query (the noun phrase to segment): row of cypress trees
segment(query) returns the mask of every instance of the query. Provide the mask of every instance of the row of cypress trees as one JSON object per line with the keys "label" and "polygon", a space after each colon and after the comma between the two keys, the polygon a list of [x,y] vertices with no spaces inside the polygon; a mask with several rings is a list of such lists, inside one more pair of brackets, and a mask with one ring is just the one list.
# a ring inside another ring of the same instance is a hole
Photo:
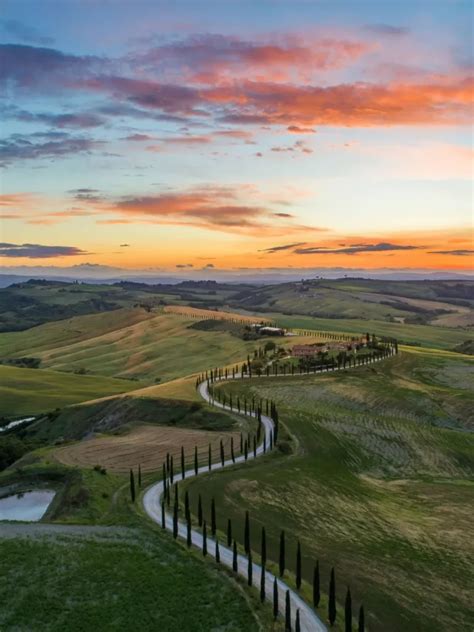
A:
{"label": "row of cypress trees", "polygon": [[[253,586],[253,566],[251,542],[250,515],[246,510],[244,524],[244,551],[247,557],[247,582],[249,586]],[[266,598],[267,541],[265,527],[261,527],[261,536],[260,563],[261,568],[260,585],[260,598],[263,604]],[[327,616],[331,627],[335,623],[337,615],[336,606],[336,585],[335,570],[333,567],[330,573]],[[238,572],[238,546],[237,541],[233,535],[232,523],[230,517],[227,521],[226,536],[226,544],[232,551],[232,567],[234,572]],[[312,593],[312,604],[315,609],[319,608],[321,597],[321,586],[319,560],[313,568]],[[205,557],[208,552],[208,544],[207,540],[208,524],[204,518],[202,500],[199,494],[197,508],[198,524],[202,531],[202,551]],[[210,508],[210,533],[215,539],[215,560],[220,563],[219,541],[217,537],[216,499],[212,498]],[[348,586],[345,598],[344,609],[344,616],[345,632],[353,632],[352,621],[353,613],[351,592]],[[279,542],[279,575],[283,579],[286,569],[286,541],[285,532],[281,530]],[[186,489],[184,499],[184,510],[186,522],[186,536],[188,548],[192,543],[191,533],[192,527],[189,494]],[[296,561],[295,582],[297,590],[301,590],[302,580],[302,559],[301,544],[298,540],[296,552]],[[173,537],[178,538],[178,514],[179,510],[178,491],[178,483],[176,482],[174,494],[173,523]],[[285,629],[291,632],[291,606],[288,590],[285,606]],[[275,576],[273,590],[273,612],[275,619],[279,615],[278,592],[278,583]],[[357,632],[365,632],[365,614],[363,605],[359,607]],[[165,520],[165,504],[162,500],[162,527],[166,529]],[[295,630],[299,629],[299,612],[296,612]]]}

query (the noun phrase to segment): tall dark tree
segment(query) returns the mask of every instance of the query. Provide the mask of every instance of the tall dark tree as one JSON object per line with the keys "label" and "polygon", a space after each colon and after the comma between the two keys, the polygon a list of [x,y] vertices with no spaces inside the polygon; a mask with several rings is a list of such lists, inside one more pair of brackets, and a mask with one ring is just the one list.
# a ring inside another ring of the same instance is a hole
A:
{"label": "tall dark tree", "polygon": [[227,522],[227,545],[229,548],[232,544],[232,528],[231,519],[229,518]]}
{"label": "tall dark tree", "polygon": [[201,527],[203,523],[203,518],[202,501],[201,496],[199,493],[198,502],[198,525]]}
{"label": "tall dark tree", "polygon": [[285,566],[285,532],[281,531],[280,537],[279,558],[279,569],[280,577],[284,576]]}
{"label": "tall dark tree", "polygon": [[184,448],[182,445],[181,450],[181,470],[183,481],[185,478],[185,459]]}
{"label": "tall dark tree", "polygon": [[220,563],[220,554],[219,543],[218,539],[216,539],[215,544],[215,558],[217,563]]}
{"label": "tall dark tree", "polygon": [[191,519],[191,515],[190,513],[186,516],[187,528],[187,545],[189,548],[192,544],[192,535],[191,531],[192,527]]}
{"label": "tall dark tree", "polygon": [[297,544],[296,565],[296,584],[297,590],[300,590],[301,586],[302,579],[301,574],[302,574],[301,563],[301,547],[299,539]]}
{"label": "tall dark tree", "polygon": [[167,452],[166,457],[166,468],[169,475],[170,469],[170,454],[171,453]]}
{"label": "tall dark tree", "polygon": [[197,446],[195,446],[194,455],[194,466],[195,474],[197,477],[198,473],[198,451]]}
{"label": "tall dark tree", "polygon": [[261,534],[261,560],[262,566],[266,565],[267,558],[266,539],[266,534],[265,527],[262,527]]}
{"label": "tall dark tree", "polygon": [[245,516],[244,538],[244,549],[246,553],[249,553],[250,549],[250,530],[249,513],[250,512],[246,511]]}
{"label": "tall dark tree", "polygon": [[252,554],[250,550],[249,549],[248,556],[248,586],[252,586],[253,580],[253,569]]}
{"label": "tall dark tree", "polygon": [[351,594],[349,586],[347,589],[345,601],[345,632],[352,632],[352,601]]}
{"label": "tall dark tree", "polygon": [[220,441],[220,450],[221,464],[223,468],[225,463],[225,458],[224,447],[222,439]]}
{"label": "tall dark tree", "polygon": [[161,504],[161,521],[162,529],[164,529],[166,528],[165,511],[165,503],[162,499]]}
{"label": "tall dark tree", "polygon": [[231,438],[231,458],[233,463],[235,463],[235,459],[234,444],[234,440],[232,436]]}
{"label": "tall dark tree", "polygon": [[320,602],[320,578],[319,565],[319,561],[317,561],[313,573],[313,607],[317,608]]}
{"label": "tall dark tree", "polygon": [[361,605],[359,610],[358,627],[358,632],[365,632],[365,614],[363,605]]}
{"label": "tall dark tree", "polygon": [[255,435],[253,438],[253,446],[254,458],[258,457],[257,456],[257,440]]}
{"label": "tall dark tree", "polygon": [[285,632],[291,632],[292,627],[291,624],[291,607],[290,594],[289,590],[286,591],[285,606]]}
{"label": "tall dark tree", "polygon": [[209,444],[208,451],[208,465],[209,471],[211,471],[212,465],[212,451],[211,444]]}
{"label": "tall dark tree", "polygon": [[169,473],[171,484],[172,485],[173,485],[174,473],[174,459],[172,455],[170,458],[170,468]]}
{"label": "tall dark tree", "polygon": [[295,632],[301,632],[300,615],[300,611],[298,608],[296,613],[295,628]]}
{"label": "tall dark tree", "polygon": [[141,488],[142,486],[142,477],[141,470],[141,466],[139,463],[138,470],[138,487]]}
{"label": "tall dark tree", "polygon": [[237,572],[238,570],[238,561],[237,544],[235,540],[234,539],[233,546],[233,562],[232,567],[234,572]]}
{"label": "tall dark tree", "polygon": [[248,458],[248,445],[247,438],[244,442],[244,456],[246,462]]}
{"label": "tall dark tree", "polygon": [[203,534],[202,532],[203,540],[203,546],[202,550],[203,552],[203,556],[206,556],[207,554],[207,527],[205,519],[203,522]]}
{"label": "tall dark tree", "polygon": [[274,578],[273,589],[273,615],[275,620],[278,616],[279,611],[278,594],[278,586],[276,577]]}
{"label": "tall dark tree", "polygon": [[215,502],[214,498],[212,498],[211,503],[211,532],[214,537],[216,533],[216,515]]}
{"label": "tall dark tree", "polygon": [[133,469],[130,469],[130,494],[132,503],[136,502],[135,501],[135,483]]}
{"label": "tall dark tree", "polygon": [[330,582],[329,587],[328,614],[328,618],[332,627],[336,620],[336,595],[335,572],[333,567],[331,570]]}
{"label": "tall dark tree", "polygon": [[260,598],[262,604],[265,600],[265,589],[266,571],[265,566],[262,562],[261,568],[260,581]]}
{"label": "tall dark tree", "polygon": [[162,468],[162,472],[163,488],[165,492],[166,490],[167,477],[166,474],[166,468],[165,463],[163,463]]}

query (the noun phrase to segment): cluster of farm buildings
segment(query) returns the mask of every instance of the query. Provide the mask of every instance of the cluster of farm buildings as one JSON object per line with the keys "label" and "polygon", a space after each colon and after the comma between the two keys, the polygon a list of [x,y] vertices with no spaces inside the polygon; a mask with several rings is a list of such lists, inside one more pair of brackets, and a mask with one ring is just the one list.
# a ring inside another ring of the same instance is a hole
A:
{"label": "cluster of farm buildings", "polygon": [[[320,353],[323,353],[335,350],[338,351],[351,351],[366,347],[368,341],[366,335],[349,341],[331,341],[319,343],[294,345],[290,352],[293,357],[306,357],[315,356]],[[263,336],[292,336],[297,335],[282,328],[271,326],[261,323],[255,323],[250,326],[255,332]]]}

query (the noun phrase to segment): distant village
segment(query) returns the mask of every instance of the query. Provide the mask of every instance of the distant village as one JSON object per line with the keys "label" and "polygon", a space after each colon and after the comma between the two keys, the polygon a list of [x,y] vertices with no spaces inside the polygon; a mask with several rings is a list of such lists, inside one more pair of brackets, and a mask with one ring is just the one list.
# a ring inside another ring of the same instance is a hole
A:
{"label": "distant village", "polygon": [[[361,336],[360,338],[349,340],[348,341],[340,340],[309,344],[302,344],[294,345],[291,350],[292,357],[306,358],[316,356],[321,353],[325,353],[331,351],[356,351],[367,346],[368,342],[367,336]],[[249,325],[254,332],[262,336],[296,336],[296,334],[283,328],[256,323]]]}

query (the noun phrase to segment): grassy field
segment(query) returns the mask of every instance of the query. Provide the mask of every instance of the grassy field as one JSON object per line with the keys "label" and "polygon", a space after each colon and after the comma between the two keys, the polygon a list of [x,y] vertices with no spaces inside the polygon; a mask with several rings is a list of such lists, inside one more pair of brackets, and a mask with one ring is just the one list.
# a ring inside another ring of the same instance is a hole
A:
{"label": "grassy field", "polygon": [[472,330],[468,328],[460,328],[438,327],[431,325],[423,325],[386,322],[379,320],[352,319],[316,318],[301,316],[287,316],[280,313],[272,312],[264,315],[273,319],[280,326],[284,327],[309,329],[347,333],[362,334],[368,332],[379,335],[397,338],[401,342],[411,344],[415,343],[424,347],[444,349],[448,350],[460,343],[472,337]]}
{"label": "grassy field", "polygon": [[168,535],[143,529],[112,529],[105,532],[88,532],[86,527],[81,534],[60,533],[56,535],[0,539],[0,550],[2,558],[0,628],[6,630],[26,630],[46,632],[97,630],[164,630],[168,632],[221,630],[258,632],[268,620],[268,613],[253,601],[228,578],[211,565],[204,564],[174,543]]}
{"label": "grassy field", "polygon": [[275,399],[282,419],[292,439],[283,441],[282,449],[293,446],[293,454],[276,453],[254,464],[188,482],[191,499],[201,492],[206,507],[215,496],[220,528],[224,530],[229,516],[242,542],[245,509],[250,510],[254,548],[258,552],[260,527],[266,526],[270,558],[277,561],[279,531],[284,528],[287,534],[288,566],[294,570],[296,541],[300,538],[303,551],[303,576],[310,581],[314,561],[319,558],[325,587],[331,566],[336,566],[339,599],[342,604],[346,585],[351,585],[354,602],[365,603],[371,632],[470,630],[473,624],[469,587],[474,579],[471,565],[474,537],[470,512],[473,500],[474,438],[466,430],[473,425],[472,378],[474,363],[470,357],[443,352],[404,349],[401,355],[378,365],[340,374],[278,380],[262,379],[222,386],[225,390]]}
{"label": "grassy field", "polygon": [[19,368],[0,365],[0,416],[36,415],[48,411],[105,395],[118,394],[131,389],[137,385],[133,382],[105,377],[69,374],[48,370]]}
{"label": "grassy field", "polygon": [[23,332],[5,333],[0,335],[0,357],[37,357],[41,359],[41,367],[62,371],[82,370],[89,373],[108,376],[134,378],[149,384],[158,380],[165,381],[231,362],[240,361],[257,346],[255,342],[247,342],[226,331],[203,331],[189,328],[196,321],[171,314],[155,313],[151,314],[138,310],[119,310],[105,314],[88,316],[43,325]]}

